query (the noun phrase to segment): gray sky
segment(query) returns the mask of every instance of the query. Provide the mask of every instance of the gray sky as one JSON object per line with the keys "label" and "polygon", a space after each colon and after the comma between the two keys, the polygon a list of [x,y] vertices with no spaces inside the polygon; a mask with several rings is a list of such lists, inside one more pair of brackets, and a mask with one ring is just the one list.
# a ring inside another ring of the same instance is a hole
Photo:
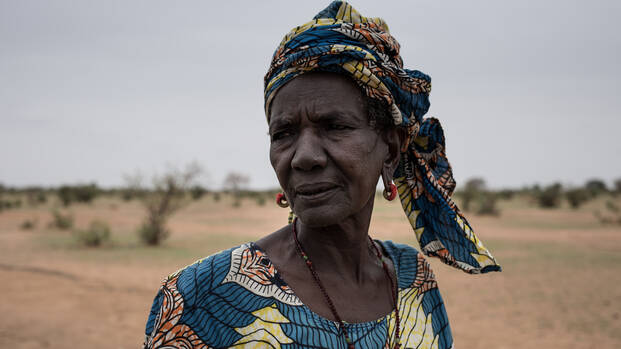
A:
{"label": "gray sky", "polygon": [[[267,127],[262,110],[262,79],[276,45],[290,29],[309,20],[330,1],[58,1],[0,0],[0,182],[11,185],[49,185],[93,181],[105,186],[123,184],[122,175],[140,170],[147,175],[164,169],[167,164],[181,166],[195,159],[211,173],[203,182],[216,189],[230,170],[249,174],[253,188],[276,187],[277,181],[269,164]],[[495,187],[559,181],[575,185],[595,176],[609,181],[621,177],[621,34],[621,1],[526,0],[514,1],[355,1],[350,1],[363,15],[384,17],[401,46],[405,67],[422,70],[433,78],[430,115],[441,119],[447,138],[447,151],[458,182],[480,175]]]}

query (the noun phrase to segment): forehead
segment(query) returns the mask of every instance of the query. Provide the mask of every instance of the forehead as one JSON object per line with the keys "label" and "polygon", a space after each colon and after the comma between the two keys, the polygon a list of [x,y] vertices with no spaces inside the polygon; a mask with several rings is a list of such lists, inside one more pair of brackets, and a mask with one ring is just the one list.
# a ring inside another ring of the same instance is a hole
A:
{"label": "forehead", "polygon": [[363,94],[361,90],[350,78],[334,73],[309,73],[296,77],[285,85],[277,92],[270,109],[270,123],[275,119],[302,113],[303,114],[352,114],[366,117]]}

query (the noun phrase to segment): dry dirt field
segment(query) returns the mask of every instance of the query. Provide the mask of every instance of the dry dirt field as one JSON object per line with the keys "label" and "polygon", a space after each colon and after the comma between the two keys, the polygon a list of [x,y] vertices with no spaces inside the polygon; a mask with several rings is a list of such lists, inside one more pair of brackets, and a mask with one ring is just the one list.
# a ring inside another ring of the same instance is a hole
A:
{"label": "dry dirt field", "polygon": [[[102,198],[89,205],[74,205],[69,208],[76,220],[76,227],[86,227],[91,220],[97,218],[107,221],[113,229],[112,242],[98,249],[79,247],[68,232],[48,228],[51,205],[0,212],[0,276],[2,292],[0,303],[0,348],[139,348],[142,342],[146,317],[160,281],[165,276],[199,258],[238,244],[255,239],[285,224],[287,212],[268,202],[264,207],[246,200],[240,208],[233,208],[226,199],[216,203],[210,196],[189,205],[170,219],[171,237],[161,246],[152,248],[140,246],[134,232],[144,214],[138,203]],[[601,226],[593,216],[592,203],[577,211],[567,209],[541,210],[526,202],[516,199],[501,203],[501,217],[480,217],[469,215],[471,224],[505,269],[502,273],[471,276],[432,261],[452,324],[456,348],[621,348],[621,227]],[[373,237],[405,242],[417,247],[414,237],[398,204],[377,200],[372,226]],[[36,228],[29,230],[19,229],[25,219],[37,219]]]}

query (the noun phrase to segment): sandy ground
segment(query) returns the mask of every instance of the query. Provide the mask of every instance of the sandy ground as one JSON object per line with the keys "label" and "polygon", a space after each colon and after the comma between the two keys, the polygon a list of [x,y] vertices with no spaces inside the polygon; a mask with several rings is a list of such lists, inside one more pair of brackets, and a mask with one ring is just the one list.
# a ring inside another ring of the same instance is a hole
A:
{"label": "sandy ground", "polygon": [[[215,202],[209,197],[189,205],[170,220],[172,235],[161,247],[150,248],[139,245],[134,232],[144,214],[139,204],[103,198],[90,205],[74,205],[69,210],[76,219],[76,228],[86,227],[92,219],[104,219],[113,229],[112,242],[98,249],[78,247],[70,232],[48,228],[51,204],[42,207],[14,209],[0,213],[0,279],[2,283],[0,302],[0,348],[138,348],[142,344],[145,321],[154,295],[163,277],[199,258],[246,241],[251,241],[285,224],[287,212],[269,203],[262,207],[248,200],[239,208],[232,208],[228,200]],[[456,348],[616,348],[621,346],[621,227],[600,226],[589,207],[576,211],[566,209],[540,210],[515,200],[503,204],[501,217],[483,217],[471,216],[470,220],[481,238],[492,251],[505,269],[502,273],[471,276],[432,261],[452,325]],[[414,237],[397,203],[377,202],[371,229],[373,237],[409,243],[417,247]],[[33,230],[21,230],[20,225],[25,219],[36,219],[37,225]]]}

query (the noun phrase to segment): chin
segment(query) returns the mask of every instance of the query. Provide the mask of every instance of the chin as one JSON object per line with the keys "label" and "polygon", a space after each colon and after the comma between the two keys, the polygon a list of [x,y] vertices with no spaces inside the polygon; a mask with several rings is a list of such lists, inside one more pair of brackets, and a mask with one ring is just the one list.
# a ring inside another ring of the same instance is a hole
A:
{"label": "chin", "polygon": [[333,205],[321,205],[323,206],[311,207],[306,207],[298,209],[293,209],[297,217],[307,226],[316,228],[329,226],[337,224],[343,221],[349,214],[342,208],[336,207]]}

